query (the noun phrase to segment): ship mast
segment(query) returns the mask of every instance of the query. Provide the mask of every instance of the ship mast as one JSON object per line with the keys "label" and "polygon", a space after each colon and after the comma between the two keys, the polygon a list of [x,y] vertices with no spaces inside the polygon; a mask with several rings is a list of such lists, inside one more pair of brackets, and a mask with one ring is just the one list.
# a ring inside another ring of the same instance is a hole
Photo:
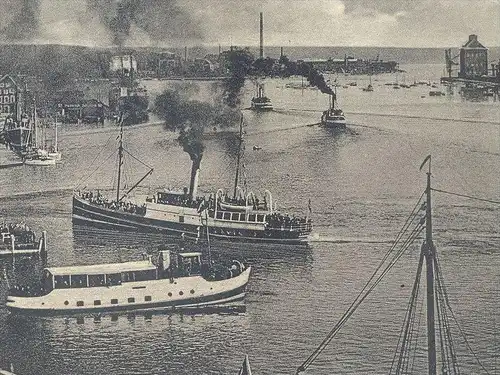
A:
{"label": "ship mast", "polygon": [[238,148],[237,163],[235,179],[233,195],[233,199],[236,199],[236,196],[239,179],[239,173],[241,154],[241,150],[243,142],[243,114],[241,117],[239,133],[239,143]]}
{"label": "ship mast", "polygon": [[435,249],[432,237],[432,233],[431,186],[431,156],[429,155],[426,159],[423,164],[428,160],[429,168],[427,174],[426,201],[426,238],[423,250],[426,261],[427,297],[427,325],[428,347],[428,371],[429,375],[436,375],[436,357],[435,306],[434,283],[434,269]]}
{"label": "ship mast", "polygon": [[116,202],[120,202],[120,188],[121,174],[121,170],[123,159],[123,116],[120,121],[120,128],[119,143],[118,154],[119,158],[118,165],[118,178],[117,185],[116,198]]}

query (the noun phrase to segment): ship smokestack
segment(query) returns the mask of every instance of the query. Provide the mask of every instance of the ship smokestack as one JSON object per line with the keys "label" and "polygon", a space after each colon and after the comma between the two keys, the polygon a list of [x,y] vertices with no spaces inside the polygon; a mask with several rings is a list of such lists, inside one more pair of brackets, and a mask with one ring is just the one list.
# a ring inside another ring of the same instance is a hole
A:
{"label": "ship smokestack", "polygon": [[263,58],[264,56],[264,44],[263,25],[263,12],[260,12],[260,58]]}

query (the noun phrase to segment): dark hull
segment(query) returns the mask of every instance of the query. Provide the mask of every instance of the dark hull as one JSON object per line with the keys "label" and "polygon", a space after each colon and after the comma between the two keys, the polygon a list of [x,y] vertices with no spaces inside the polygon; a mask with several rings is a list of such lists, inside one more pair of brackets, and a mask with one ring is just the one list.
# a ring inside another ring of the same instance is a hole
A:
{"label": "dark hull", "polygon": [[177,310],[188,309],[204,310],[205,308],[238,302],[244,300],[245,292],[247,284],[229,291],[209,296],[204,296],[188,299],[181,301],[165,301],[153,303],[147,303],[131,305],[115,306],[110,306],[101,308],[69,309],[47,310],[20,308],[15,308],[7,306],[8,311],[13,314],[22,315],[53,316],[83,314],[92,314],[113,313],[135,311]]}
{"label": "dark hull", "polygon": [[[99,206],[93,205],[82,199],[73,196],[73,212],[72,219],[74,224],[82,224],[104,229],[112,229],[122,231],[132,231],[161,233],[179,238],[183,235],[193,239],[206,237],[206,229],[202,226],[148,218],[140,215],[108,209]],[[285,230],[235,230],[209,226],[210,240],[214,240],[238,242],[264,243],[279,244],[303,244],[307,243],[307,235]]]}
{"label": "dark hull", "polygon": [[26,150],[27,146],[30,136],[30,128],[16,128],[14,129],[6,129],[4,135],[6,143],[10,145],[11,148],[17,151],[22,151]]}

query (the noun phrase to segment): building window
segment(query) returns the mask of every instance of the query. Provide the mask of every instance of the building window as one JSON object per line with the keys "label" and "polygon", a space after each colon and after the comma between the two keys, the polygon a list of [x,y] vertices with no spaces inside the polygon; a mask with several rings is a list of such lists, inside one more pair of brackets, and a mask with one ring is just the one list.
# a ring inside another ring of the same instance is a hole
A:
{"label": "building window", "polygon": [[77,301],[76,305],[79,307],[85,306],[84,305],[84,301]]}
{"label": "building window", "polygon": [[135,298],[131,297],[129,298],[128,299],[128,303],[134,303],[135,302]]}
{"label": "building window", "polygon": [[0,104],[3,103],[3,98],[4,97],[0,96]]}
{"label": "building window", "polygon": [[14,95],[10,95],[10,101],[11,103],[15,103],[15,96]]}
{"label": "building window", "polygon": [[147,302],[150,302],[152,299],[152,297],[150,296],[145,296],[144,300]]}
{"label": "building window", "polygon": [[111,299],[111,304],[118,304],[118,299]]}
{"label": "building window", "polygon": [[9,103],[9,97],[10,96],[6,95],[4,97],[4,103]]}
{"label": "building window", "polygon": [[99,300],[94,300],[94,306],[100,306],[101,305],[101,301]]}
{"label": "building window", "polygon": [[10,113],[10,107],[7,105],[5,105],[4,108],[4,113]]}

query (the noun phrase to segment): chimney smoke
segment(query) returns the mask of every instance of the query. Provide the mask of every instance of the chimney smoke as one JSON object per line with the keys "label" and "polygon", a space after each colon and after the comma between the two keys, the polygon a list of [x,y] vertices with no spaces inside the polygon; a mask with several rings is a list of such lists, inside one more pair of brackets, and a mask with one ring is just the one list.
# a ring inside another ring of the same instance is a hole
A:
{"label": "chimney smoke", "polygon": [[264,56],[264,44],[263,25],[263,14],[264,13],[260,12],[260,54],[260,58],[263,58]]}

